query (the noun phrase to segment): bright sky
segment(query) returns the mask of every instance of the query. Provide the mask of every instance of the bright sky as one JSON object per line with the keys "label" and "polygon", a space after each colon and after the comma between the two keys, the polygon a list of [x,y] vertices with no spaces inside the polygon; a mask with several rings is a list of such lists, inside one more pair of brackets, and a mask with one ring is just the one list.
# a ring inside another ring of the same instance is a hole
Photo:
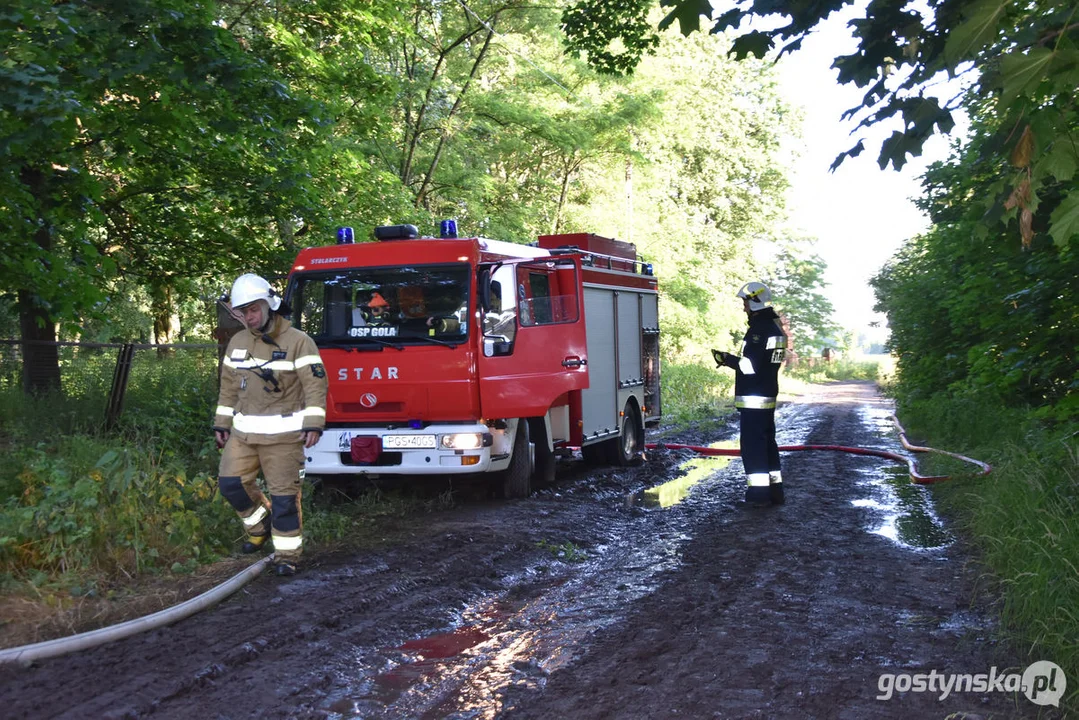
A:
{"label": "bright sky", "polygon": [[[863,90],[853,86],[840,86],[836,80],[838,72],[829,67],[837,55],[851,53],[857,45],[845,23],[856,13],[849,8],[830,17],[813,36],[806,39],[801,49],[780,61],[781,83],[787,101],[804,108],[803,149],[792,174],[792,189],[788,196],[793,231],[819,239],[815,250],[828,264],[826,293],[836,309],[835,319],[846,328],[869,334],[873,341],[884,341],[887,331],[869,329],[869,322],[879,321],[883,329],[885,318],[871,311],[876,299],[867,282],[907,239],[928,227],[928,220],[910,201],[921,193],[918,178],[930,162],[946,158],[949,139],[937,136],[927,143],[923,155],[908,162],[899,174],[890,168],[882,171],[876,161],[881,141],[896,128],[891,127],[851,136],[855,121],[840,122],[843,111],[860,103]],[[862,134],[867,138],[866,148],[859,157],[846,160],[834,174],[828,170],[837,155],[851,147]]]}

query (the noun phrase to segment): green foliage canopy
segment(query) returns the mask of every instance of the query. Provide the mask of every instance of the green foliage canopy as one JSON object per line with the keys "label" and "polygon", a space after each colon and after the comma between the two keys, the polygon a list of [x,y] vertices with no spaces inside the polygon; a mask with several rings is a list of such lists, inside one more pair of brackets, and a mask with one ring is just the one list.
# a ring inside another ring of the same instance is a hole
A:
{"label": "green foliage canopy", "polygon": [[[925,175],[926,196],[920,203],[934,224],[927,234],[909,241],[872,281],[878,297],[878,310],[887,313],[891,330],[891,345],[898,358],[901,396],[909,402],[952,393],[980,398],[1017,408],[1040,407],[1039,413],[1068,417],[1079,413],[1079,307],[1074,300],[1079,292],[1079,254],[1074,243],[1061,248],[1052,242],[1045,218],[1036,219],[1029,252],[1017,252],[1006,243],[984,243],[974,238],[973,227],[980,221],[968,213],[969,198],[982,196],[1000,182],[1000,169],[984,164],[985,146],[998,137],[1000,118],[988,111],[974,116],[971,142],[948,162],[936,165]],[[1022,221],[1013,217],[1009,231]]]}
{"label": "green foliage canopy", "polygon": [[[768,63],[728,61],[729,39],[662,33],[633,79],[604,76],[563,52],[559,9],[507,0],[418,0],[404,5],[383,0],[283,0],[272,5],[184,0],[123,0],[117,3],[18,0],[0,19],[0,35],[9,51],[0,65],[0,221],[6,234],[0,270],[9,281],[0,292],[0,316],[17,301],[25,339],[73,338],[127,338],[145,312],[156,342],[169,342],[175,325],[204,327],[191,297],[214,298],[243,270],[282,277],[300,245],[327,242],[335,225],[354,225],[362,238],[376,225],[409,221],[427,229],[440,217],[455,217],[466,232],[523,242],[549,232],[594,232],[634,242],[670,284],[670,347],[692,350],[743,324],[732,290],[758,272],[751,247],[774,237],[786,182],[780,141],[795,122],[778,96]],[[59,369],[56,355],[31,358],[27,365]]]}
{"label": "green foliage canopy", "polygon": [[[1072,187],[1054,204],[1044,203],[1041,195],[1073,180],[1079,161],[1079,145],[1067,129],[1075,124],[1079,78],[1079,7],[1073,2],[1049,0],[1016,3],[1005,0],[935,0],[916,6],[903,0],[879,0],[868,5],[863,16],[850,22],[859,45],[854,53],[834,59],[840,81],[865,89],[861,104],[844,115],[860,118],[859,127],[899,125],[880,148],[879,165],[901,168],[909,155],[919,155],[925,141],[936,132],[948,132],[954,127],[953,111],[962,105],[962,94],[938,100],[930,91],[943,78],[974,76],[976,97],[993,102],[994,112],[1001,120],[997,138],[982,148],[1002,164],[1009,162],[1018,171],[987,196],[971,201],[980,206],[994,232],[1001,207],[1020,216],[1019,235],[1024,246],[1030,246],[1035,212],[1049,218],[1049,232],[1058,246],[1071,242],[1079,232],[1079,192]],[[740,58],[796,51],[807,34],[832,12],[853,4],[853,0],[749,0],[727,3],[709,23],[711,33],[735,32],[731,53]],[[632,68],[631,62],[611,63],[607,58],[612,37],[630,49],[622,55],[631,59],[651,51],[651,34],[640,32],[639,9],[636,4],[608,19],[605,0],[580,0],[565,12],[569,51],[586,54],[602,72],[624,72]],[[685,35],[702,29],[701,18],[713,18],[712,4],[703,0],[659,0],[668,11],[659,28],[677,24]],[[608,27],[604,33],[592,32],[569,20],[583,14],[603,17]],[[832,168],[865,150],[861,139],[837,158]],[[775,21],[771,29],[758,29],[759,22],[742,29],[743,20]]]}

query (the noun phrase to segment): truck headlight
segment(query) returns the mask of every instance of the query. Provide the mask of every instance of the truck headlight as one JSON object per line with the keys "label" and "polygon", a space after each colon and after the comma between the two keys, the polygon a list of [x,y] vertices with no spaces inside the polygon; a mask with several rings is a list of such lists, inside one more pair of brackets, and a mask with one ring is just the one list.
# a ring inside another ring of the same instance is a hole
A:
{"label": "truck headlight", "polygon": [[458,450],[473,450],[492,445],[492,439],[490,433],[459,433],[455,434],[447,434],[441,436],[441,447],[445,449]]}

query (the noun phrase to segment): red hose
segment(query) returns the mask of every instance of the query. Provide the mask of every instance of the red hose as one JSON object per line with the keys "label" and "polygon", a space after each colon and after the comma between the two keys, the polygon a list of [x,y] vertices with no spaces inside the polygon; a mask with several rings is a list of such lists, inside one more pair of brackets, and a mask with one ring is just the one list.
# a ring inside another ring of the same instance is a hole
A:
{"label": "red hose", "polygon": [[[915,459],[886,451],[837,445],[790,445],[778,447],[779,451],[836,451],[854,454],[875,456],[907,463],[911,480],[919,484],[929,484],[948,480],[951,476],[925,476],[918,473]],[[899,430],[900,440],[905,449],[915,452],[937,452],[978,466],[982,469],[977,476],[984,477],[993,470],[989,464],[958,454],[933,448],[913,445],[908,442],[904,428],[893,414],[892,419]],[[654,443],[645,445],[649,449],[663,448],[668,449],[687,449],[706,456],[740,456],[740,450],[731,448],[715,448],[677,444]]]}

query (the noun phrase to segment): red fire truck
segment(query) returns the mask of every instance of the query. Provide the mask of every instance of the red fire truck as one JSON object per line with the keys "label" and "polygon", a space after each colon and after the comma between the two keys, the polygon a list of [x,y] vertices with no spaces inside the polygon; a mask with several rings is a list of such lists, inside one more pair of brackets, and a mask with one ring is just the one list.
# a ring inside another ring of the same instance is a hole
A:
{"label": "red fire truck", "polygon": [[486,473],[505,497],[526,497],[534,485],[553,480],[556,461],[578,449],[586,459],[617,464],[633,464],[644,449],[644,427],[658,422],[661,410],[657,281],[649,265],[638,260],[634,245],[590,234],[546,235],[530,246],[482,238],[421,237],[412,224],[376,228],[376,242],[353,243],[351,228],[340,228],[338,244],[301,250],[290,273],[286,297],[293,309],[293,322],[316,340],[330,381],[326,430],[319,443],[307,451],[306,470],[310,476]]}

